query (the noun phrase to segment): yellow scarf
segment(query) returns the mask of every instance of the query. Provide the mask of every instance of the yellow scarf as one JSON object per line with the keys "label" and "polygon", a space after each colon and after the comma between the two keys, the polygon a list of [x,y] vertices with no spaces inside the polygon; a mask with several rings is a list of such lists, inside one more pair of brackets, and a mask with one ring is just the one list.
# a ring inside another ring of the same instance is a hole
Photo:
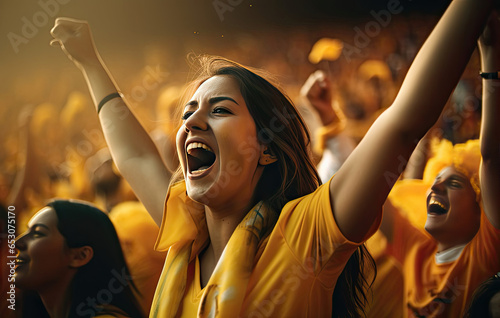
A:
{"label": "yellow scarf", "polygon": [[[159,236],[155,248],[156,250],[169,250],[157,287],[150,313],[150,317],[175,317],[184,296],[186,286],[188,265],[209,243],[208,231],[205,218],[205,206],[195,202],[185,195],[186,188],[183,181],[171,187],[167,196],[165,210]],[[246,291],[246,287],[254,265],[254,259],[261,241],[271,232],[279,216],[260,202],[251,209],[234,231],[219,260],[202,296],[198,310],[198,317],[235,317],[240,313]]]}

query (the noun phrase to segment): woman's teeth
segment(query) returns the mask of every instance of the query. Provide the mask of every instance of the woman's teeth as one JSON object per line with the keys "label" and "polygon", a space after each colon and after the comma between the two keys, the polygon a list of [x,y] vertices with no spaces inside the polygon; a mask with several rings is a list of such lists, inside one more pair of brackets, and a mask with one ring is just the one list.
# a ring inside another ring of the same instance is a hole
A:
{"label": "woman's teeth", "polygon": [[202,143],[197,142],[193,142],[188,145],[186,150],[187,150],[188,153],[190,153],[190,150],[194,149],[201,148],[207,151],[213,152],[213,150],[208,146]]}

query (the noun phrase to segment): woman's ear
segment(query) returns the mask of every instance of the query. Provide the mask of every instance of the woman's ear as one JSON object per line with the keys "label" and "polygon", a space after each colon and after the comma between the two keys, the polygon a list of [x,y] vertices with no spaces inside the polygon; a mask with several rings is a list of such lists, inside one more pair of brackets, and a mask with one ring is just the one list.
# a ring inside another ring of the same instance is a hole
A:
{"label": "woman's ear", "polygon": [[71,258],[70,263],[70,267],[74,268],[78,268],[83,266],[87,264],[93,257],[93,251],[92,247],[88,246],[84,246],[82,247],[74,248],[70,248],[70,256]]}
{"label": "woman's ear", "polygon": [[259,164],[264,166],[275,162],[278,160],[276,156],[272,155],[270,151],[267,147],[263,147],[263,148],[261,151],[261,152],[259,160]]}

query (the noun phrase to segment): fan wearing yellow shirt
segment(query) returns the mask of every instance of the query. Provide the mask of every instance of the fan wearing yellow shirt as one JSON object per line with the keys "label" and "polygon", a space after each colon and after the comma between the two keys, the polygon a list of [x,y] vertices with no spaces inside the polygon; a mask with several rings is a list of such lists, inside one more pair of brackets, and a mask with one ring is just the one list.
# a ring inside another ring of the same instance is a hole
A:
{"label": "fan wearing yellow shirt", "polygon": [[[426,212],[427,217],[424,228],[402,216],[392,204],[386,205],[385,213],[381,228],[388,240],[388,251],[402,265],[409,317],[462,317],[467,309],[475,289],[484,281],[500,270],[500,173],[500,92],[498,88],[498,79],[492,78],[493,70],[500,68],[500,25],[497,16],[493,14],[479,42],[483,75],[483,104],[480,140],[470,140],[463,144],[452,145],[448,140],[441,141],[425,168],[423,180],[405,180],[401,187],[414,188],[428,187],[427,197],[421,196],[420,201],[425,202],[426,211],[421,209],[413,209],[415,214]],[[396,200],[402,201],[416,191],[407,191],[405,196]],[[402,209],[411,209],[411,206],[401,205]]]}

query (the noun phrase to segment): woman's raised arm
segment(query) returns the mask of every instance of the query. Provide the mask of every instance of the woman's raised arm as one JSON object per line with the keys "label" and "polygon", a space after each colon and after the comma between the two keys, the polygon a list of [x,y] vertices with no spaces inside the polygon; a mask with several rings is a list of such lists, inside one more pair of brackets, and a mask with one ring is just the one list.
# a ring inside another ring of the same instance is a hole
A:
{"label": "woman's raised arm", "polygon": [[[154,143],[126,104],[123,98],[115,97],[106,102],[99,112],[99,117],[104,135],[114,160],[121,173],[129,183],[138,197],[145,206],[157,224],[161,223],[164,201],[170,180],[171,174],[164,165]],[[54,38],[50,45],[59,45],[66,54],[82,72],[86,80],[96,108],[102,100],[111,95],[120,91],[113,80],[95,47],[88,23],[84,21],[65,18],[57,18],[51,33]]]}
{"label": "woman's raised arm", "polygon": [[332,209],[339,228],[348,239],[358,242],[365,240],[373,231],[373,224],[380,216],[383,205],[389,192],[418,142],[432,126],[439,116],[450,94],[456,85],[468,61],[490,12],[493,7],[493,1],[461,0],[454,0],[450,5],[418,53],[393,104],[375,122],[366,135],[335,176],[330,185]]}
{"label": "woman's raised arm", "polygon": [[[483,79],[483,96],[482,107],[483,105],[480,140],[482,160],[480,168],[480,183],[483,207],[485,213],[489,220],[495,228],[500,229],[500,185],[500,79]],[[497,13],[493,13],[487,26],[479,42],[482,72],[489,73],[496,73],[497,77],[500,69],[500,24]]]}

